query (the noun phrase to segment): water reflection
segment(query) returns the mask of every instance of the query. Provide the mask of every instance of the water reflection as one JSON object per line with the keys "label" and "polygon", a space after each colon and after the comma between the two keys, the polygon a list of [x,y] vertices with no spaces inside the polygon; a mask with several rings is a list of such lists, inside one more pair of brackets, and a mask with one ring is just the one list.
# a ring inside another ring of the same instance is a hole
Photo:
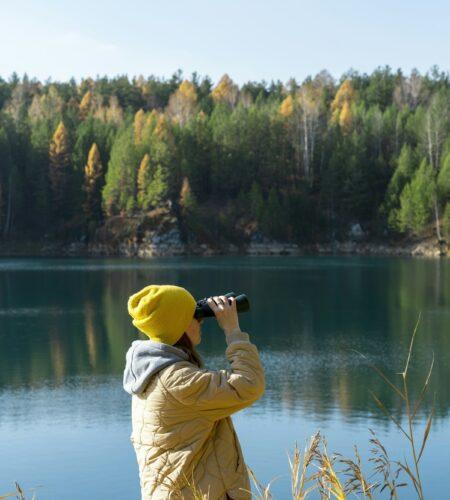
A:
{"label": "water reflection", "polygon": [[[16,401],[28,396],[36,405],[36,410],[43,418],[68,400],[75,401],[81,412],[91,412],[101,419],[117,419],[121,408],[127,408],[127,396],[120,387],[125,353],[134,338],[144,338],[132,326],[125,306],[130,294],[149,283],[171,283],[186,286],[197,298],[230,290],[248,293],[252,310],[241,317],[241,328],[249,332],[260,350],[266,370],[267,388],[265,395],[252,410],[256,412],[310,415],[314,419],[325,421],[338,411],[344,419],[382,418],[368,390],[373,390],[400,419],[402,410],[397,399],[355,350],[365,353],[371,361],[391,374],[401,370],[411,334],[420,310],[422,314],[411,376],[412,389],[417,391],[425,376],[433,350],[436,360],[432,384],[437,393],[436,414],[439,419],[449,414],[450,390],[447,383],[450,373],[450,265],[444,260],[364,258],[191,258],[157,259],[153,261],[101,259],[4,259],[0,264],[0,419],[25,418],[31,408]],[[227,368],[223,335],[213,321],[206,321],[200,350],[210,368]],[[95,404],[99,384],[108,397]],[[423,409],[430,407],[427,399]]]}

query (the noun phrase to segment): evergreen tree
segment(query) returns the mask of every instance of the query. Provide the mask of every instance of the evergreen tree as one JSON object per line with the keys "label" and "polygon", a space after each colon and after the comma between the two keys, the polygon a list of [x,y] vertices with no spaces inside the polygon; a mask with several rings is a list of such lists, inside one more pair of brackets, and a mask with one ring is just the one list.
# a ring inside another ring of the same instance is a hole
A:
{"label": "evergreen tree", "polygon": [[210,124],[208,118],[204,113],[200,112],[183,127],[179,132],[177,144],[178,144],[178,154],[181,159],[180,163],[183,177],[185,176],[190,179],[190,186],[196,198],[200,202],[205,201],[209,196],[211,192],[211,160],[213,143]]}
{"label": "evergreen tree", "polygon": [[126,125],[119,131],[112,148],[105,179],[105,185],[102,191],[103,209],[105,213],[109,216],[117,214],[126,214],[131,215],[135,208],[136,202],[138,157],[134,145],[134,133],[132,125]]}
{"label": "evergreen tree", "polygon": [[29,172],[28,177],[30,185],[30,190],[31,204],[33,208],[30,214],[33,226],[38,234],[44,234],[48,231],[49,223],[51,219],[52,204],[50,197],[49,164],[49,145],[52,135],[52,130],[48,121],[40,120],[35,122],[31,129],[30,144],[30,152],[28,162]]}
{"label": "evergreen tree", "polygon": [[381,209],[382,213],[387,214],[388,220],[388,226],[392,229],[398,229],[398,212],[400,205],[400,195],[407,183],[411,180],[417,163],[413,152],[410,146],[404,144],[397,162],[397,167],[391,179],[387,189],[384,203]]}
{"label": "evergreen tree", "polygon": [[424,159],[411,181],[405,187],[402,192],[400,197],[399,226],[401,231],[411,230],[415,235],[420,235],[429,222],[433,212],[433,204],[436,186],[432,167]]}

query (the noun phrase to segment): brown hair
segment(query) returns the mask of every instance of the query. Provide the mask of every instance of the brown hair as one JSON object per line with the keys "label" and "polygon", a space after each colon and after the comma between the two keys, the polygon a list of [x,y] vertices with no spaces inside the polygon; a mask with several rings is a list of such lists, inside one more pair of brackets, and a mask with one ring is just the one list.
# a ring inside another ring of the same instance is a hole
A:
{"label": "brown hair", "polygon": [[183,333],[179,340],[173,345],[181,349],[188,354],[189,358],[187,359],[192,363],[196,365],[200,368],[204,368],[204,363],[199,353],[195,349],[189,337],[186,333]]}

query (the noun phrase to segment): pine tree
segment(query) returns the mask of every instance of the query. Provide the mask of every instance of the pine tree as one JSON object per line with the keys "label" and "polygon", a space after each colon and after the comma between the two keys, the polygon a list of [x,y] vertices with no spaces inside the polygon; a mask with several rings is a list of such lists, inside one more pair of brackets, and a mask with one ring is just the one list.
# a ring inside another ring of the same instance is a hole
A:
{"label": "pine tree", "polygon": [[433,205],[436,187],[432,168],[424,158],[414,176],[411,182],[405,186],[400,197],[399,224],[401,231],[411,230],[415,234],[419,236],[431,218],[433,211]]}
{"label": "pine tree", "polygon": [[102,218],[101,199],[101,190],[103,182],[103,169],[98,148],[96,143],[93,143],[89,152],[87,164],[85,165],[84,172],[84,184],[83,189],[85,193],[85,199],[83,205],[83,209],[87,219],[91,223],[91,226],[101,222]]}
{"label": "pine tree", "polygon": [[168,183],[168,174],[166,169],[163,165],[159,164],[156,167],[155,173],[148,187],[147,192],[147,198],[149,206],[156,207],[162,203],[167,200],[169,186]]}
{"label": "pine tree", "polygon": [[388,186],[386,191],[384,204],[381,208],[381,212],[387,214],[388,227],[395,230],[398,229],[398,212],[400,204],[400,195],[406,185],[412,178],[416,165],[416,160],[411,147],[405,144],[402,148],[397,163],[397,167],[394,172]]}
{"label": "pine tree", "polygon": [[30,215],[33,227],[39,234],[45,234],[48,230],[51,214],[52,203],[50,197],[49,164],[49,145],[52,135],[52,130],[49,122],[43,120],[39,120],[31,127],[30,146],[31,146],[30,157],[28,164],[29,168],[28,178],[31,197],[32,211]]}
{"label": "pine tree", "polygon": [[134,210],[136,205],[137,171],[139,161],[136,150],[134,146],[134,133],[132,125],[122,129],[118,134],[112,148],[105,179],[105,185],[102,191],[102,200],[104,212],[109,216],[116,214],[131,214]]}

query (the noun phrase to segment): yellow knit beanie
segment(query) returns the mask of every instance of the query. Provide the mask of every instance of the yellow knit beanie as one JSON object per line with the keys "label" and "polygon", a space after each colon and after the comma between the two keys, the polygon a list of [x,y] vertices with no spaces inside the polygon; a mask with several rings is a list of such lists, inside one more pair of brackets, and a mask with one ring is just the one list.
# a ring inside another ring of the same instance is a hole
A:
{"label": "yellow knit beanie", "polygon": [[161,285],[153,284],[145,287],[136,293],[130,296],[128,300],[128,312],[134,319],[131,323],[153,340],[159,342],[171,345],[175,344],[183,334],[193,319],[196,306],[196,302],[193,296],[185,289],[181,287],[173,285]]}

